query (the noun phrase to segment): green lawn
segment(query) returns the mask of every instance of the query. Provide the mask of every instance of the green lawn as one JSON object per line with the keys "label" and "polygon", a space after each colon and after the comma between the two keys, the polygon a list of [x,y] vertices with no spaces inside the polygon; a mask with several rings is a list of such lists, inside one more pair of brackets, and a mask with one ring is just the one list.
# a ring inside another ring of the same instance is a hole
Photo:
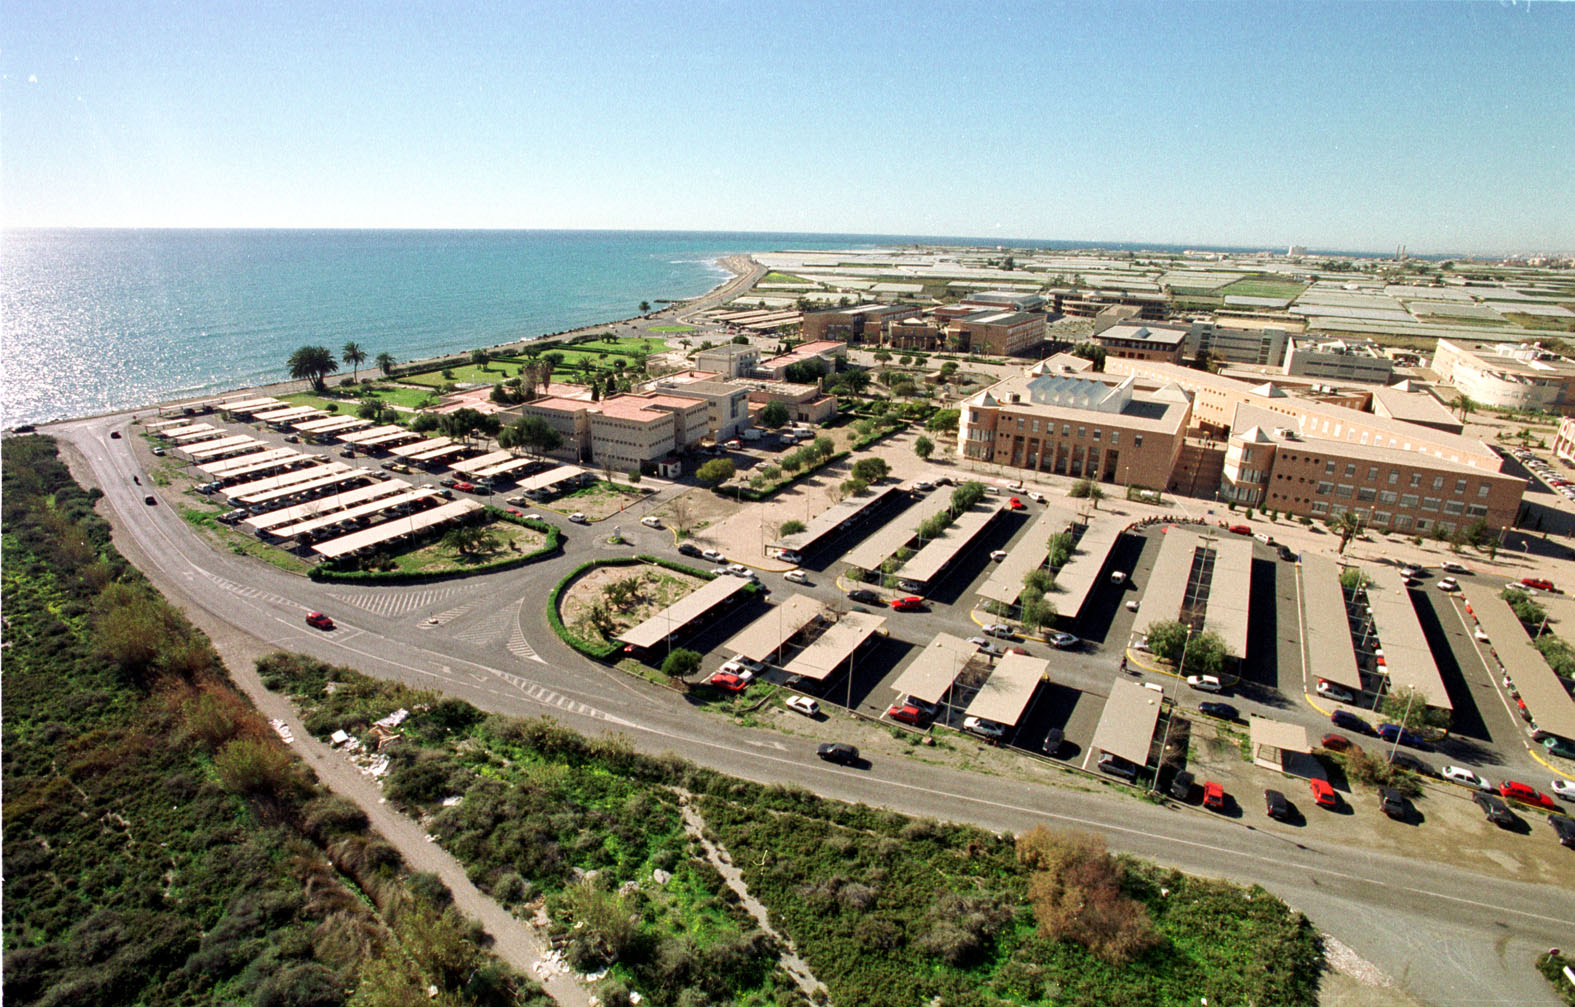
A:
{"label": "green lawn", "polygon": [[674,324],[669,325],[651,326],[648,331],[657,332],[662,332],[683,333],[695,331],[694,327],[685,325]]}
{"label": "green lawn", "polygon": [[796,283],[800,284],[812,282],[802,277],[792,274],[776,271],[770,271],[758,282],[765,283]]}
{"label": "green lawn", "polygon": [[1266,276],[1254,276],[1233,282],[1217,291],[1220,296],[1243,296],[1293,299],[1306,289],[1306,285],[1299,282],[1276,279]]}

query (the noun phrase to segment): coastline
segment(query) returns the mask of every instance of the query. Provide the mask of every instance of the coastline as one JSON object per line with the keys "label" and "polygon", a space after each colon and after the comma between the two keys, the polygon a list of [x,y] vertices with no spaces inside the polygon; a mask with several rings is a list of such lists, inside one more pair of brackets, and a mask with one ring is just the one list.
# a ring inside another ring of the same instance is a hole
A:
{"label": "coastline", "polygon": [[[755,262],[751,253],[736,253],[709,260],[731,274],[703,293],[690,298],[669,302],[645,315],[634,315],[523,339],[473,348],[503,352],[518,353],[531,343],[549,339],[566,339],[602,331],[614,332],[619,326],[632,326],[641,321],[669,318],[677,321],[681,313],[692,313],[712,303],[720,303],[750,289],[766,271]],[[233,387],[228,389],[158,401],[134,407],[41,421],[35,424],[40,430],[73,422],[123,415],[135,417],[150,411],[156,412],[194,402],[238,394],[267,395],[291,394],[310,390],[311,382],[303,380],[288,379],[283,381]],[[398,362],[400,367],[419,369],[454,357],[453,353]]]}

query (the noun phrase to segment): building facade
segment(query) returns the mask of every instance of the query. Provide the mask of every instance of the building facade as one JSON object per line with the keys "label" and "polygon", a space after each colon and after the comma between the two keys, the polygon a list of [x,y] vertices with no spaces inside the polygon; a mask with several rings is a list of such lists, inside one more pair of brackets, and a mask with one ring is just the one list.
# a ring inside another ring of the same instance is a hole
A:
{"label": "building facade", "polygon": [[1090,337],[1093,342],[1105,349],[1107,356],[1145,360],[1154,360],[1176,363],[1181,363],[1190,327],[1162,325],[1157,323],[1143,324],[1117,323],[1097,331]]}
{"label": "building facade", "polygon": [[886,321],[912,314],[915,309],[911,306],[873,303],[805,313],[802,319],[801,335],[807,341],[837,341],[852,345],[869,343],[879,344]]}
{"label": "building facade", "polygon": [[1394,362],[1371,340],[1319,339],[1303,336],[1293,338],[1285,357],[1284,374],[1323,380],[1386,384],[1393,378]]}
{"label": "building facade", "polygon": [[714,373],[725,378],[748,377],[760,365],[761,355],[757,348],[740,344],[728,343],[699,351],[695,356],[695,369]]}
{"label": "building facade", "polygon": [[984,310],[969,313],[953,319],[945,328],[948,347],[972,353],[1007,356],[1028,354],[1045,341],[1046,315],[1013,311]]}
{"label": "building facade", "polygon": [[1440,338],[1432,367],[1442,381],[1453,384],[1458,391],[1478,404],[1492,408],[1575,414],[1575,361],[1546,350],[1535,344],[1514,344],[1444,339]]}

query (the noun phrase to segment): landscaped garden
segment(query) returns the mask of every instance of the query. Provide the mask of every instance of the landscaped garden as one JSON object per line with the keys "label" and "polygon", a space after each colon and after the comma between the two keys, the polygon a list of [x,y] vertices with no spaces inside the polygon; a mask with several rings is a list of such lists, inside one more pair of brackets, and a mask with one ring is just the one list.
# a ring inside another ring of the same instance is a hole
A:
{"label": "landscaped garden", "polygon": [[597,480],[542,505],[544,507],[564,514],[583,513],[590,522],[598,521],[617,514],[639,500],[650,491],[631,485],[612,482],[605,480]]}

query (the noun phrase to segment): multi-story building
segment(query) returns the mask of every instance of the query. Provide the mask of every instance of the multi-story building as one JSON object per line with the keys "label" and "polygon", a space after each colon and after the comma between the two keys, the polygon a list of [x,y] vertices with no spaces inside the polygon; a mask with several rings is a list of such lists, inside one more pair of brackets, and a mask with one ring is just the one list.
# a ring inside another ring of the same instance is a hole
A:
{"label": "multi-story building", "polygon": [[651,383],[651,390],[659,390],[671,395],[703,401],[708,405],[708,424],[707,435],[719,443],[735,437],[751,422],[748,408],[749,388],[746,384],[734,383],[694,376],[699,372],[686,372],[683,376],[673,375],[665,376]]}
{"label": "multi-story building", "polygon": [[590,427],[590,412],[598,406],[586,398],[547,395],[514,408],[523,416],[533,416],[542,419],[561,436],[561,444],[549,455],[574,461],[589,461],[591,448]]}
{"label": "multi-story building", "polygon": [[942,329],[935,319],[917,315],[887,321],[884,340],[891,349],[932,352],[944,349],[945,337]]}
{"label": "multi-story building", "polygon": [[835,369],[835,358],[845,352],[847,343],[835,340],[817,340],[799,344],[790,352],[763,361],[756,367],[755,376],[762,376],[774,380],[782,380],[788,368],[796,364],[817,360],[825,364],[829,372]]}
{"label": "multi-story building", "polygon": [[756,347],[740,344],[728,343],[702,350],[695,354],[696,369],[711,372],[727,378],[748,376],[758,367],[761,359],[760,351]]}
{"label": "multi-story building", "polygon": [[1370,340],[1322,339],[1305,336],[1293,337],[1285,355],[1284,374],[1326,380],[1387,384],[1393,376],[1394,363],[1375,342]]}
{"label": "multi-story building", "polygon": [[809,342],[835,340],[846,344],[879,343],[886,321],[912,314],[915,309],[911,306],[871,303],[805,313],[802,318],[801,336]]}
{"label": "multi-story building", "polygon": [[1191,405],[1179,388],[1140,393],[1132,379],[1116,382],[1041,367],[1003,381],[966,401],[961,408],[957,446],[962,457],[1044,472],[1154,488],[1165,487],[1181,451]]}
{"label": "multi-story building", "polygon": [[770,402],[780,402],[788,408],[790,419],[795,422],[820,423],[837,415],[837,401],[835,396],[822,394],[818,385],[772,381],[757,381],[749,383],[748,400],[754,411]]}
{"label": "multi-story building", "polygon": [[1453,384],[1458,391],[1478,404],[1492,408],[1551,412],[1566,415],[1575,414],[1575,361],[1551,352],[1535,344],[1516,344],[1448,339],[1440,338],[1432,367],[1442,381]]}
{"label": "multi-story building", "polygon": [[1045,304],[1045,298],[1039,293],[1028,291],[1001,291],[978,291],[967,296],[961,303],[982,308],[1028,312],[1042,310]]}
{"label": "multi-story building", "polygon": [[1374,389],[1371,405],[1374,414],[1457,434],[1463,432],[1463,423],[1432,394],[1408,381],[1402,381],[1395,385]]}
{"label": "multi-story building", "polygon": [[1105,349],[1108,356],[1146,360],[1155,360],[1177,363],[1181,361],[1191,326],[1183,325],[1179,326],[1154,323],[1141,324],[1119,323],[1098,330],[1089,338]]}
{"label": "multi-story building", "polygon": [[1280,367],[1284,362],[1289,338],[1286,330],[1281,328],[1243,328],[1212,321],[1199,321],[1189,327],[1187,345],[1182,355],[1187,359],[1196,360],[1206,353],[1210,359],[1215,361],[1273,367]]}
{"label": "multi-story building", "polygon": [[1045,342],[1046,316],[1042,314],[988,309],[971,313],[952,319],[945,329],[948,347],[979,354],[1000,355],[1019,355],[1028,353]]}
{"label": "multi-story building", "polygon": [[598,402],[547,396],[517,407],[521,415],[540,417],[560,433],[564,441],[552,455],[611,467],[621,471],[635,469],[701,443],[710,426],[710,403],[704,400],[665,393],[613,395]]}

